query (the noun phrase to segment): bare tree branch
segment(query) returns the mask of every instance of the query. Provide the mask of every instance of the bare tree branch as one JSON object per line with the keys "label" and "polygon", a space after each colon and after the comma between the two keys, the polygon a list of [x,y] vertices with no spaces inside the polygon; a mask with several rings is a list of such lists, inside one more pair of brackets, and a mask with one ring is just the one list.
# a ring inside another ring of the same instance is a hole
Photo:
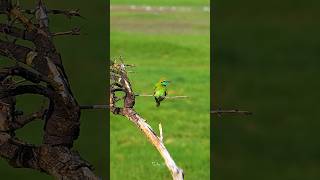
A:
{"label": "bare tree branch", "polygon": [[[110,110],[113,114],[117,115],[121,115],[126,117],[136,125],[144,134],[147,138],[152,144],[159,152],[164,160],[166,165],[170,172],[174,180],[184,180],[184,175],[183,170],[177,166],[162,141],[163,136],[162,134],[162,130],[160,130],[160,139],[156,134],[149,124],[134,110],[135,99],[136,95],[134,93],[130,82],[128,77],[125,64],[121,63],[111,62],[110,67],[110,72],[117,74],[116,76],[111,76],[110,83],[111,84],[110,89]],[[124,96],[124,103],[123,107],[118,107],[116,104],[118,98],[116,94],[116,89],[119,89],[119,85],[121,87],[122,91],[125,95]]]}
{"label": "bare tree branch", "polygon": [[[49,14],[55,14],[53,15],[60,14],[64,15],[69,18],[70,18],[74,16],[78,17],[82,17],[83,18],[80,14],[79,9],[71,10],[65,10],[53,9],[49,9],[45,11]],[[24,10],[20,10],[23,12],[27,14],[33,14],[31,15],[35,14],[36,10],[37,9],[26,9]]]}
{"label": "bare tree branch", "polygon": [[[189,96],[166,96],[165,99],[170,99],[185,98],[189,98]],[[153,95],[149,94],[137,94],[134,96],[141,97],[155,97]]]}
{"label": "bare tree branch", "polygon": [[109,105],[82,105],[81,104],[80,109],[85,109],[83,110],[88,109],[109,109]]}
{"label": "bare tree branch", "polygon": [[223,114],[235,114],[248,115],[252,115],[252,112],[247,111],[235,110],[237,109],[231,110],[225,110],[217,109],[219,110],[214,110],[210,112],[213,114],[218,114],[216,115],[221,116]]}
{"label": "bare tree branch", "polygon": [[56,36],[67,35],[80,35],[80,28],[74,28],[70,31],[62,32],[52,33],[52,36]]}

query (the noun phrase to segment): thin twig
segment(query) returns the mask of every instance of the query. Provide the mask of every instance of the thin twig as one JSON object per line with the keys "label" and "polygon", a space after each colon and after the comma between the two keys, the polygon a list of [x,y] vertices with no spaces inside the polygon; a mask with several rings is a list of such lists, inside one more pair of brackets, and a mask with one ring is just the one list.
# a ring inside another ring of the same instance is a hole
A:
{"label": "thin twig", "polygon": [[82,105],[81,104],[80,109],[86,110],[93,109],[109,109],[109,105]]}
{"label": "thin twig", "polygon": [[163,141],[163,135],[162,126],[160,122],[159,127],[159,131],[160,137],[159,138],[162,143]]}
{"label": "thin twig", "polygon": [[[183,98],[189,98],[189,96],[167,96],[164,98],[168,99]],[[155,97],[153,95],[145,94],[135,94],[136,97]]]}
{"label": "thin twig", "polygon": [[170,99],[183,98],[189,98],[189,96],[169,96],[167,97],[166,98],[166,99]]}
{"label": "thin twig", "polygon": [[220,115],[225,114],[237,114],[248,115],[252,115],[252,112],[246,111],[236,110],[237,109],[233,110],[212,110],[211,113],[214,114]]}
{"label": "thin twig", "polygon": [[69,35],[80,35],[80,28],[73,28],[72,30],[64,32],[60,32],[52,33],[52,36]]}

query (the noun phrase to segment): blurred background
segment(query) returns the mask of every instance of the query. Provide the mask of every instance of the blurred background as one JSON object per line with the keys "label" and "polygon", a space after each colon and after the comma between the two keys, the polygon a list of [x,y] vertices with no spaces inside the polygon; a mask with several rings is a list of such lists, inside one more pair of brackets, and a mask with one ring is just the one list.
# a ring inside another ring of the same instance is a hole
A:
{"label": "blurred background", "polygon": [[253,115],[248,117],[238,116],[223,116],[222,118],[214,117],[212,122],[213,170],[212,174],[214,179],[277,180],[311,180],[320,179],[320,155],[319,130],[320,126],[319,115],[320,104],[318,103],[320,86],[318,78],[320,74],[319,48],[320,44],[319,32],[320,28],[318,21],[319,17],[319,1],[257,1],[247,0],[241,1],[231,0],[227,1],[215,0],[213,4],[214,26],[214,46],[215,50],[213,75],[214,91],[212,95],[216,107],[229,108],[235,108],[252,111]]}
{"label": "blurred background", "polygon": [[[106,76],[107,68],[106,64],[107,52],[107,30],[106,13],[107,1],[98,1],[90,2],[83,0],[71,0],[65,1],[45,0],[45,2],[50,9],[80,9],[80,12],[84,19],[75,17],[70,20],[62,15],[50,15],[50,25],[52,32],[65,31],[69,31],[75,26],[81,28],[81,36],[66,36],[56,37],[54,41],[59,52],[61,53],[64,66],[70,82],[72,91],[80,104],[101,104],[106,103],[107,75]],[[107,129],[107,118],[108,112],[104,110],[95,110],[93,111],[82,111],[81,118],[81,127],[79,139],[75,143],[74,149],[79,151],[81,157],[90,162],[95,168],[95,173],[106,180],[107,166],[109,161],[107,158]],[[16,169],[9,166],[5,160],[0,158],[0,169],[1,179],[7,180],[16,179],[53,179],[52,177],[34,170],[26,169]],[[42,140],[43,122],[35,121],[25,127],[17,132],[18,137],[30,143],[40,144]],[[18,97],[18,107],[29,112],[38,108],[44,103],[41,97],[28,96]],[[34,8],[35,1],[20,1],[22,8]],[[1,57],[1,66],[5,64],[10,64],[10,61]]]}
{"label": "blurred background", "polygon": [[[184,95],[191,97],[187,99],[167,99],[157,108],[153,97],[137,97],[135,108],[140,115],[145,118],[158,133],[158,123],[162,124],[164,136],[164,143],[175,161],[185,172],[185,178],[190,180],[209,179],[210,173],[210,145],[210,67],[210,17],[209,0],[163,0],[159,1],[141,0],[111,0],[111,17],[110,21],[111,35],[111,57],[117,58],[121,55],[126,63],[137,65],[129,70],[134,72],[129,74],[134,92],[141,94],[153,94],[154,85],[162,78],[173,81],[168,88],[170,96]],[[111,160],[110,164],[111,180],[130,180],[139,179],[158,180],[171,179],[170,173],[166,167],[162,158],[155,148],[151,145],[143,134],[137,129],[133,123],[123,117],[111,115],[110,126],[111,139],[110,156]]]}

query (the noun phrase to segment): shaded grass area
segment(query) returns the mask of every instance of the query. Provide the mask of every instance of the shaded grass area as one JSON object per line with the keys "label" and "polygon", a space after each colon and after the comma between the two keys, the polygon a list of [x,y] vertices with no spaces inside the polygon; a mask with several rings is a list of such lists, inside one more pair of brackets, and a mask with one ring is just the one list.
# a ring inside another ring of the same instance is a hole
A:
{"label": "shaded grass area", "polygon": [[[79,8],[81,13],[86,19],[73,18],[70,20],[61,15],[54,16],[50,16],[50,20],[51,28],[53,32],[70,30],[72,27],[77,26],[81,28],[82,35],[78,36],[60,37],[55,38],[56,48],[60,51],[65,69],[67,73],[74,94],[80,104],[101,104],[106,102],[106,83],[108,83],[106,79],[106,23],[105,19],[106,9],[105,11],[106,3],[102,1],[101,2],[87,3],[87,1],[60,1],[46,0],[48,7],[54,9],[75,9]],[[106,175],[107,161],[106,156],[107,146],[106,142],[107,132],[107,111],[97,111],[87,112],[83,111],[81,117],[81,126],[80,137],[75,143],[75,150],[78,150],[82,157],[94,165],[96,174],[106,180]],[[25,169],[15,169],[9,166],[5,160],[0,159],[0,169],[1,179],[54,179],[45,174],[33,170]],[[43,122],[38,121],[31,123],[17,132],[17,136],[22,139],[37,144],[42,142]],[[35,99],[31,96],[25,96],[18,99],[19,108],[29,111],[33,110],[40,106],[44,102],[40,96]],[[22,7],[33,8],[33,4],[26,2],[21,2]],[[2,57],[1,64],[5,63]]]}
{"label": "shaded grass area", "polygon": [[[137,97],[135,108],[158,133],[158,123],[162,124],[164,136],[164,142],[175,161],[184,170],[186,179],[209,179],[210,172],[209,165],[209,145],[210,139],[209,132],[209,118],[210,104],[209,95],[210,79],[209,68],[210,61],[209,38],[209,13],[190,14],[186,16],[180,13],[164,14],[153,14],[138,12],[117,12],[111,11],[111,57],[124,57],[126,63],[135,64],[137,67],[131,69],[134,73],[129,74],[135,92],[142,94],[152,94],[154,85],[161,77],[172,81],[169,87],[169,96],[180,95],[191,96],[187,99],[167,99],[157,109],[153,97]],[[150,180],[171,179],[171,176],[158,152],[147,140],[144,136],[131,122],[124,118],[111,115],[110,127],[111,131],[111,179],[146,179]],[[179,23],[185,23],[184,26],[178,26]],[[196,26],[201,23],[201,27]]]}
{"label": "shaded grass area", "polygon": [[225,107],[236,107],[253,111],[254,115],[250,117],[226,117],[214,119],[213,143],[214,151],[214,179],[273,179],[278,180],[319,179],[320,175],[317,170],[320,166],[320,143],[318,142],[319,116],[317,112],[320,107],[318,102],[320,85],[317,81],[320,55],[318,49],[320,42],[318,34],[320,27],[315,24],[315,17],[319,17],[314,3],[303,3],[283,1],[275,6],[275,2],[257,4],[248,0],[242,5],[235,1],[229,4],[222,2],[216,2],[215,23],[215,43],[214,82],[215,86],[214,99],[215,103]]}

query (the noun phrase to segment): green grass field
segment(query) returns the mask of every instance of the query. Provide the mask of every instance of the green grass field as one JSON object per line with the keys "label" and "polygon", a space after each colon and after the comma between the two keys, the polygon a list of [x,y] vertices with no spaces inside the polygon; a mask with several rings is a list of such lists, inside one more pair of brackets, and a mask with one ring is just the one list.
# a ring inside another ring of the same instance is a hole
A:
{"label": "green grass field", "polygon": [[221,1],[215,1],[214,45],[215,49],[214,72],[213,76],[215,90],[213,97],[216,105],[226,108],[240,108],[252,111],[253,115],[249,117],[236,116],[232,117],[228,116],[213,119],[213,145],[214,153],[213,160],[215,172],[213,175],[214,179],[275,180],[310,180],[319,179],[320,157],[320,144],[318,139],[320,124],[318,111],[320,107],[318,100],[320,87],[318,79],[319,75],[319,34],[320,27],[317,23],[319,2],[313,1],[271,1]]}
{"label": "green grass field", "polygon": [[[56,46],[62,56],[64,66],[69,78],[73,92],[75,96],[80,104],[101,104],[106,102],[106,87],[108,82],[106,79],[106,52],[107,46],[106,39],[106,23],[105,19],[106,15],[106,2],[102,1],[91,3],[84,1],[75,0],[69,1],[62,1],[46,0],[48,7],[58,9],[75,9],[79,8],[81,13],[86,19],[74,18],[70,20],[62,16],[50,16],[51,28],[53,32],[70,30],[72,27],[77,26],[81,28],[83,34],[79,36],[65,37],[57,37],[55,40]],[[106,179],[106,175],[107,161],[106,157],[107,145],[106,141],[107,133],[107,111],[83,111],[81,115],[81,126],[80,137],[75,143],[75,149],[79,151],[82,157],[94,165],[96,174]],[[9,166],[5,160],[0,158],[0,171],[1,179],[5,180],[20,179],[53,179],[53,178],[37,171],[26,169],[16,169]],[[43,123],[39,121],[31,123],[17,132],[18,137],[32,143],[41,143],[43,127]],[[19,107],[29,110],[35,109],[41,105],[42,101],[39,97],[34,100],[34,97],[26,96],[18,100]],[[28,2],[25,1],[20,4],[27,8],[34,7]],[[1,57],[1,64],[5,62]]]}
{"label": "green grass field", "polygon": [[[210,119],[210,101],[209,97],[210,93],[210,57],[209,12],[193,11],[188,13],[182,12],[160,13],[137,11],[122,10],[111,12],[111,57],[123,57],[126,63],[135,64],[134,73],[129,74],[135,93],[152,94],[154,85],[161,77],[172,81],[169,87],[169,95],[185,95],[191,97],[187,99],[166,100],[157,109],[153,97],[138,97],[135,108],[158,133],[158,123],[163,125],[164,142],[176,163],[184,170],[186,179],[209,179],[210,173],[210,144],[210,131],[209,127]],[[139,179],[158,180],[171,179],[171,176],[158,152],[147,140],[141,132],[129,121],[125,118],[111,115],[110,127],[111,131],[111,158],[110,167],[112,180],[119,180],[126,179],[130,180]],[[189,6],[197,4],[206,5],[208,1],[188,1],[184,4],[181,0],[175,4],[171,1],[150,1],[148,5],[180,5]],[[126,5],[147,3],[147,1],[112,1],[111,5],[127,4]]]}

